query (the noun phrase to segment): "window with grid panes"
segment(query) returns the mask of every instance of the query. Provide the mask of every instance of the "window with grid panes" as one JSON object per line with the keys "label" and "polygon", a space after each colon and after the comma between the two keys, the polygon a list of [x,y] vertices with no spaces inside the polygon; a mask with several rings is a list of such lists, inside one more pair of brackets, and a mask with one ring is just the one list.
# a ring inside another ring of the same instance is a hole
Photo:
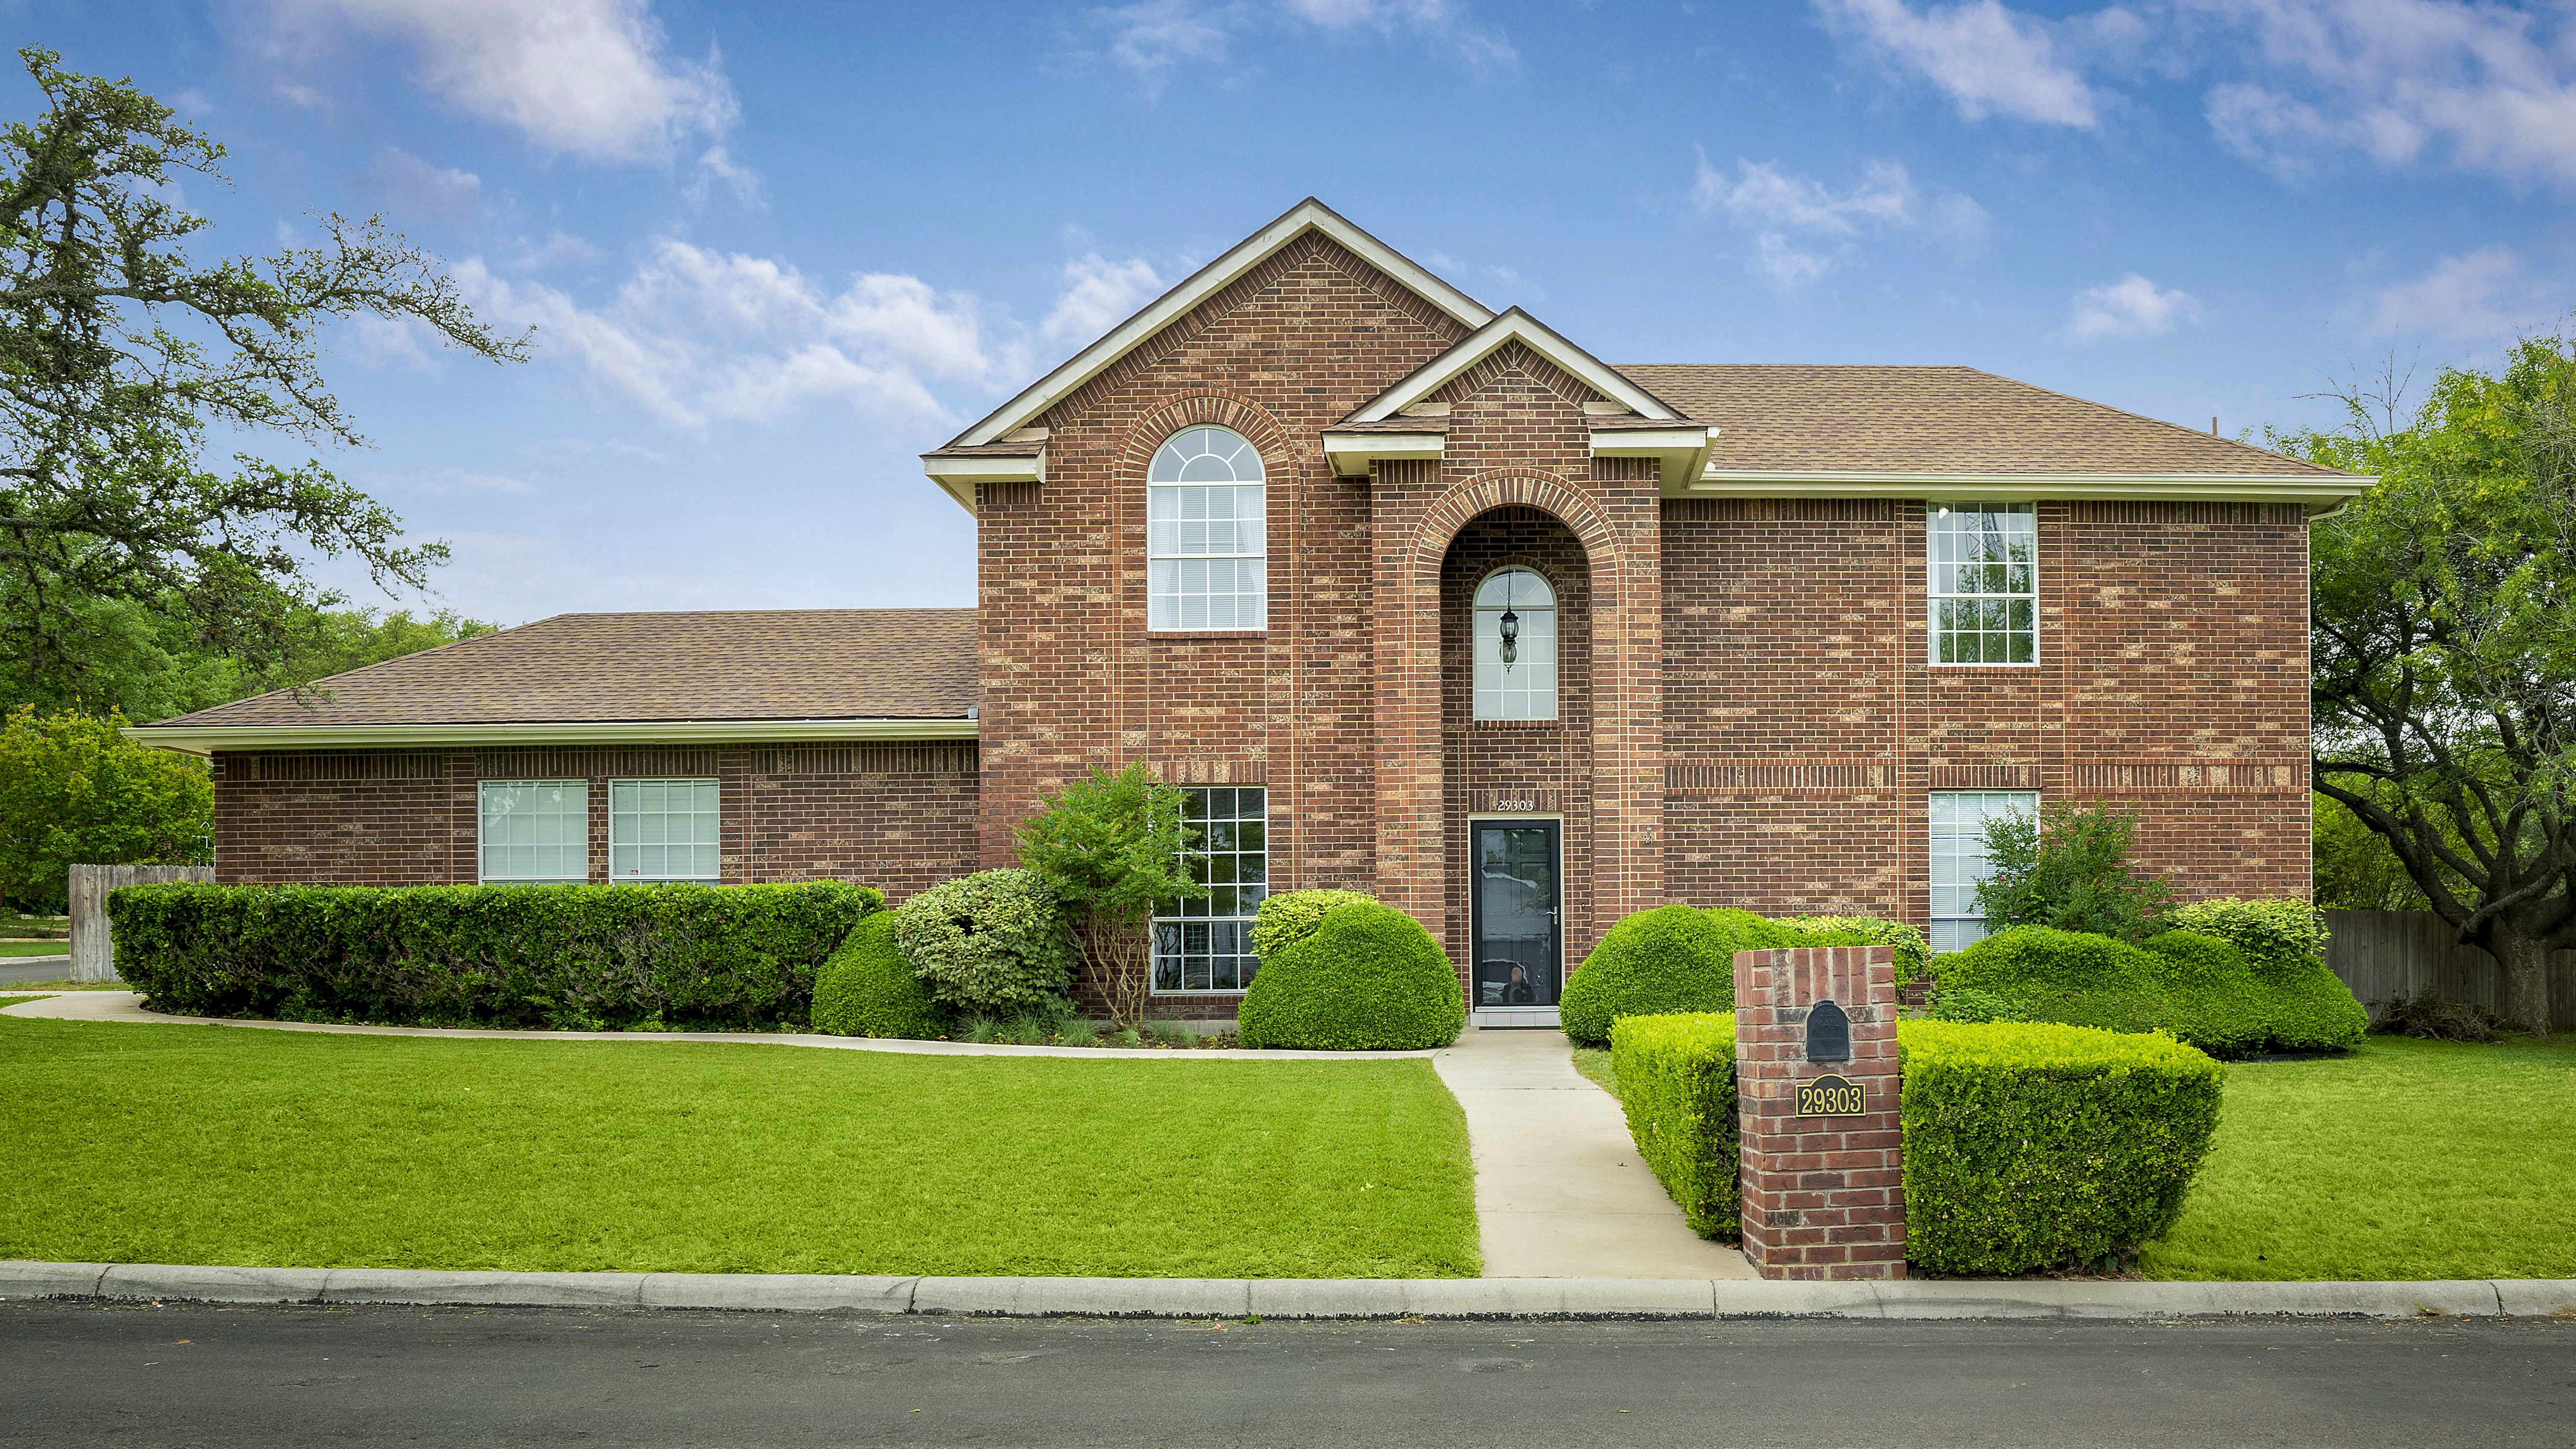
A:
{"label": "window with grid panes", "polygon": [[720,878],[720,783],[712,779],[635,779],[610,781],[610,879],[616,881],[714,881]]}
{"label": "window with grid panes", "polygon": [[1211,887],[1207,898],[1166,901],[1154,924],[1154,989],[1159,993],[1239,992],[1249,985],[1258,967],[1250,935],[1259,903],[1267,896],[1265,787],[1182,787],[1186,820],[1198,833],[1187,863],[1193,877]]}
{"label": "window with grid panes", "polygon": [[1930,661],[1935,664],[2036,664],[2036,540],[2034,504],[1933,504],[1926,510],[1931,620]]}
{"label": "window with grid panes", "polygon": [[1991,873],[1984,836],[1987,821],[2006,814],[2036,815],[2039,797],[2035,792],[1959,791],[1929,794],[1930,949],[1936,953],[1960,950],[1989,934],[1976,898],[1976,889]]}
{"label": "window with grid panes", "polygon": [[478,783],[479,879],[487,883],[514,882],[543,883],[586,881],[589,875],[587,785],[583,780],[485,780]]}
{"label": "window with grid panes", "polygon": [[1266,629],[1266,474],[1258,451],[1240,435],[1218,426],[1188,428],[1163,444],[1150,463],[1148,485],[1149,629],[1164,631]]}
{"label": "window with grid panes", "polygon": [[1503,720],[1552,720],[1558,718],[1556,606],[1552,589],[1540,575],[1525,568],[1506,568],[1482,580],[1473,599],[1473,718]]}

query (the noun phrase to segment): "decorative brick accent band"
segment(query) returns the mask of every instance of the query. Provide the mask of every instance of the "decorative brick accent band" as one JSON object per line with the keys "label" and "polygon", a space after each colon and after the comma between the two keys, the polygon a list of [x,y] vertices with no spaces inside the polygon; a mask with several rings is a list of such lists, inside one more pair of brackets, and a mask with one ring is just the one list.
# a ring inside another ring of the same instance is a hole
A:
{"label": "decorative brick accent band", "polygon": [[[1905,1277],[1905,1217],[1893,952],[1887,946],[1745,951],[1734,956],[1744,1253],[1765,1278],[1803,1280],[1890,1279]],[[1848,1021],[1847,1048],[1833,1045],[1835,1008]],[[1815,1088],[1816,1101],[1801,1102],[1801,1088]]]}

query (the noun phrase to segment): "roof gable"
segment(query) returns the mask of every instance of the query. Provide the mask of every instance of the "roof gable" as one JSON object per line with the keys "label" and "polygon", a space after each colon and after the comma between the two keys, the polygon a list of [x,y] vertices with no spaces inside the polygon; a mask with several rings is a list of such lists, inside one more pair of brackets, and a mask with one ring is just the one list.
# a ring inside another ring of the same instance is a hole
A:
{"label": "roof gable", "polygon": [[1514,341],[1645,419],[1680,421],[1685,415],[1616,370],[1601,362],[1515,305],[1357,411],[1346,421],[1351,424],[1376,423],[1395,416],[1401,409],[1427,398],[1451,380],[1467,372]]}
{"label": "roof gable", "polygon": [[957,437],[948,449],[994,445],[1033,423],[1049,409],[1201,303],[1303,236],[1319,231],[1468,328],[1480,328],[1496,319],[1489,309],[1310,197],[1177,285]]}

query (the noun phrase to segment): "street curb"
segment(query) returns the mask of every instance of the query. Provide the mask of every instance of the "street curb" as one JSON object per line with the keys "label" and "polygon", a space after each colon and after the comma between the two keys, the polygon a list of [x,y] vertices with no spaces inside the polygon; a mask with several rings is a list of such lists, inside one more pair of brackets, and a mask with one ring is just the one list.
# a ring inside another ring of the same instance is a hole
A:
{"label": "street curb", "polygon": [[1872,1319],[2140,1319],[2225,1316],[2576,1317],[2576,1279],[2257,1283],[2028,1280],[1913,1280],[1845,1282],[1536,1278],[1387,1280],[889,1277],[885,1276],[461,1272],[56,1263],[0,1260],[0,1300],[189,1301],[240,1303],[532,1306],[674,1310],[842,1311],[873,1314],[1284,1319],[1699,1319],[1785,1317]]}

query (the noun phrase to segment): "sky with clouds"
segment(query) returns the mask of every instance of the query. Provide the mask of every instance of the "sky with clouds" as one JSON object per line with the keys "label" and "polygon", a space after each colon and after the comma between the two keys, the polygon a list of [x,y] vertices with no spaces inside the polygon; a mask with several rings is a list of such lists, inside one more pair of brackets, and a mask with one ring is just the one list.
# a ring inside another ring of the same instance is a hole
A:
{"label": "sky with clouds", "polygon": [[[2413,0],[2176,0],[2093,8],[1908,0],[1751,4],[1411,0],[1141,0],[1128,4],[764,4],[685,0],[0,0],[14,33],[87,72],[130,76],[230,147],[230,185],[188,180],[184,203],[215,221],[204,255],[310,240],[315,212],[379,213],[446,259],[485,316],[537,330],[537,360],[510,370],[459,360],[403,326],[353,325],[334,338],[333,380],[377,447],[328,461],[455,552],[433,603],[509,623],[575,610],[971,604],[972,521],[919,473],[916,459],[1164,288],[1310,193],[1496,309],[1518,303],[1607,361],[1963,363],[2200,428],[2331,422],[2320,391],[2382,364],[2479,365],[2576,306],[2576,7]],[[29,115],[36,93],[18,77],[7,115]]]}

